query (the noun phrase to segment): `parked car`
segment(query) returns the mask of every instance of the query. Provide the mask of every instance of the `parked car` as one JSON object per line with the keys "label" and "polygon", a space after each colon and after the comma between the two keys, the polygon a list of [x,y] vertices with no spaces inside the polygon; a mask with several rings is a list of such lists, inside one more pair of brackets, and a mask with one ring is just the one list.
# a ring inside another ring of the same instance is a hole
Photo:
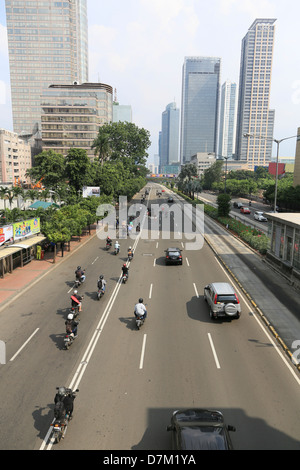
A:
{"label": "parked car", "polygon": [[254,219],[262,222],[267,222],[268,219],[264,216],[264,212],[260,211],[256,211],[254,214]]}
{"label": "parked car", "polygon": [[165,261],[166,265],[171,264],[178,264],[182,265],[182,260],[181,249],[177,248],[167,248],[169,249],[165,250],[166,254]]}
{"label": "parked car", "polygon": [[247,207],[241,207],[240,212],[244,214],[250,214],[251,212],[249,208]]}
{"label": "parked car", "polygon": [[167,431],[172,431],[172,446],[173,450],[233,450],[233,445],[230,436],[229,431],[235,432],[236,428],[230,425],[226,425],[222,413],[219,411],[203,409],[188,409],[186,410],[179,410],[174,412],[171,418],[171,424],[167,426]]}
{"label": "parked car", "polygon": [[231,284],[224,282],[216,282],[207,285],[204,289],[204,299],[208,304],[210,311],[210,316],[212,319],[216,319],[219,317],[239,318],[241,314],[241,305],[233,287]]}
{"label": "parked car", "polygon": [[243,207],[243,204],[240,202],[236,202],[236,200],[233,204],[233,207],[241,209],[239,208]]}

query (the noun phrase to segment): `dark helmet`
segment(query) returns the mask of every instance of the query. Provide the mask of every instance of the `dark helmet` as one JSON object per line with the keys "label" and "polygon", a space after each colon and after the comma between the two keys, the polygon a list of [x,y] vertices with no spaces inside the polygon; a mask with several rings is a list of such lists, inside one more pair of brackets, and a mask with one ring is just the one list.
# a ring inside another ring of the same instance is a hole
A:
{"label": "dark helmet", "polygon": [[81,266],[79,266],[78,265],[77,270],[80,270],[81,268]]}
{"label": "dark helmet", "polygon": [[103,275],[100,275],[99,279],[103,279]]}
{"label": "dark helmet", "polygon": [[139,298],[139,303],[143,303],[143,298]]}

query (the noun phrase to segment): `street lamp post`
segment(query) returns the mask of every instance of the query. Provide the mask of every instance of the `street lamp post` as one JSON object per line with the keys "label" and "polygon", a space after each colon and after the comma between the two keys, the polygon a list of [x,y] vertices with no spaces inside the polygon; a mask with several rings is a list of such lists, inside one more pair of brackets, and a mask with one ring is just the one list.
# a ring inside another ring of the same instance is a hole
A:
{"label": "street lamp post", "polygon": [[270,137],[262,136],[248,133],[244,133],[244,137],[250,138],[248,137],[253,137],[260,138],[266,140],[271,140],[276,143],[277,147],[276,164],[275,188],[274,205],[274,212],[276,212],[277,202],[278,181],[278,173],[279,153],[279,147],[281,142],[290,139],[299,137],[298,135],[294,136],[292,136],[280,139],[275,139]]}

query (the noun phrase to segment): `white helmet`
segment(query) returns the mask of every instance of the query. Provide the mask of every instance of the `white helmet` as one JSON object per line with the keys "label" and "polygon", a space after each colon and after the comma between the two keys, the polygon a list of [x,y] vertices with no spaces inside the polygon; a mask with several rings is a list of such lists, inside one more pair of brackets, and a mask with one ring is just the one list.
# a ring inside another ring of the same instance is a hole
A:
{"label": "white helmet", "polygon": [[74,316],[72,313],[68,314],[67,320],[68,319],[69,320],[73,320]]}
{"label": "white helmet", "polygon": [[76,290],[74,290],[74,294],[77,294],[79,292]]}

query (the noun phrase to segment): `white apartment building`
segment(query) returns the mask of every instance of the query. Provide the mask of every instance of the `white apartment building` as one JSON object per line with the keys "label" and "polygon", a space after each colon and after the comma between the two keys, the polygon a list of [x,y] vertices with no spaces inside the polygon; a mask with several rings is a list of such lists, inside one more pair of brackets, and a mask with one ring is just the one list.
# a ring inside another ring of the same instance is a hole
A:
{"label": "white apartment building", "polygon": [[21,139],[17,134],[4,129],[0,129],[0,181],[3,183],[22,183],[27,182],[26,173],[32,166],[31,149],[30,144]]}
{"label": "white apartment building", "polygon": [[204,153],[198,152],[198,153],[192,156],[190,162],[188,163],[195,164],[197,168],[197,172],[198,176],[202,175],[206,169],[207,169],[216,162],[216,156],[209,153]]}

